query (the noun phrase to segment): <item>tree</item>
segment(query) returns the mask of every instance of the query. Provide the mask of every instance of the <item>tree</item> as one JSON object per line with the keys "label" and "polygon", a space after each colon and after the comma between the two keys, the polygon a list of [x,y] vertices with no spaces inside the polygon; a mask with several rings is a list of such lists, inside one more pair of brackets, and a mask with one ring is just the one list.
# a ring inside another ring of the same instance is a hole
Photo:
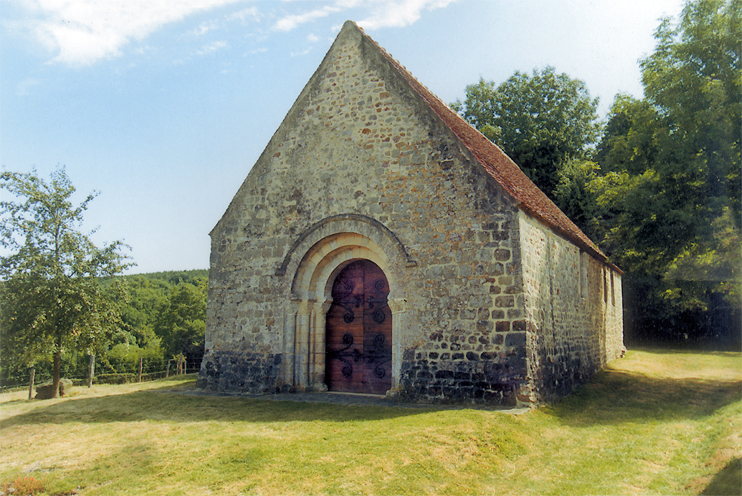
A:
{"label": "tree", "polygon": [[495,89],[494,82],[481,79],[478,84],[467,86],[464,103],[458,101],[452,105],[466,120],[503,149],[542,191],[552,197],[559,179],[559,171],[570,159],[587,159],[598,139],[600,130],[597,113],[598,98],[592,99],[584,83],[565,74],[557,74],[552,66],[539,71],[534,70],[531,77],[518,71]]}
{"label": "tree", "polygon": [[742,0],[698,0],[687,4],[676,26],[670,19],[663,19],[655,35],[657,46],[655,52],[641,62],[645,99],[641,101],[619,95],[612,107],[604,138],[598,148],[598,159],[604,175],[592,183],[601,211],[604,236],[602,243],[615,262],[628,272],[627,285],[635,307],[631,309],[645,330],[653,328],[646,321],[660,322],[651,332],[657,334],[702,329],[705,316],[717,302],[725,301],[730,312],[740,314],[739,279],[740,249],[740,138],[742,134],[742,82],[739,35],[742,24]]}
{"label": "tree", "polygon": [[197,284],[181,283],[172,288],[167,303],[159,310],[154,327],[155,333],[162,338],[162,344],[168,357],[183,354],[190,360],[199,359],[203,356],[204,349],[207,281],[201,280]]}
{"label": "tree", "polygon": [[[128,265],[120,251],[124,245],[117,241],[100,248],[96,247],[89,237],[79,231],[84,213],[96,195],[91,193],[77,207],[73,206],[71,198],[75,190],[64,169],[53,171],[49,184],[39,178],[35,172],[25,174],[10,172],[2,172],[0,187],[22,201],[0,201],[0,243],[10,254],[0,258],[0,277],[3,281],[0,299],[3,357],[28,366],[44,358],[53,360],[53,387],[55,397],[58,389],[62,353],[71,350],[90,353],[100,352],[113,334],[120,331],[120,302],[126,299],[119,297],[126,290],[117,283],[105,291],[98,278],[121,273]],[[112,292],[119,292],[118,298],[112,297]]]}
{"label": "tree", "polygon": [[679,186],[687,203],[694,201],[703,204],[700,221],[705,227],[728,206],[734,210],[736,219],[740,220],[740,138],[742,134],[742,68],[740,61],[742,46],[738,40],[742,27],[742,0],[700,0],[686,5],[677,26],[672,26],[671,19],[663,19],[655,35],[658,43],[654,53],[642,61],[642,77],[646,98],[665,118],[663,125],[668,136],[664,155],[656,162],[658,170],[671,187]]}
{"label": "tree", "polygon": [[603,137],[597,149],[597,159],[603,173],[612,172],[626,172],[633,175],[641,174],[653,166],[656,161],[665,137],[661,127],[662,118],[655,106],[644,100],[638,100],[628,95],[618,94],[615,99],[609,113],[609,119],[605,127]]}
{"label": "tree", "polygon": [[584,160],[569,160],[561,169],[558,174],[558,182],[554,191],[554,201],[559,205],[561,210],[592,240],[601,239],[602,235],[600,226],[596,220],[602,216],[602,212],[597,201],[597,193],[593,185],[599,176],[600,168],[598,164],[592,161]]}

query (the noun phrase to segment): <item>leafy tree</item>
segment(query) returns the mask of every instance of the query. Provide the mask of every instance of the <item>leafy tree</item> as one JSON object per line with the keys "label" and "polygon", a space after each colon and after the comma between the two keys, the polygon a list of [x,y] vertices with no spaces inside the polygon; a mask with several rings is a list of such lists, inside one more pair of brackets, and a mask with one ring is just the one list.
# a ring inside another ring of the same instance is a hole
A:
{"label": "leafy tree", "polygon": [[[730,312],[740,312],[739,285],[740,246],[739,241],[740,201],[740,138],[742,134],[742,82],[739,35],[742,24],[742,0],[697,0],[686,5],[677,24],[666,18],[662,21],[655,35],[657,46],[655,52],[641,62],[645,99],[640,101],[619,95],[612,107],[604,138],[598,149],[598,159],[605,174],[590,184],[599,204],[604,235],[603,242],[618,264],[628,272],[628,291],[642,328],[658,335],[670,329],[687,334],[687,329],[702,328],[701,317],[719,302],[725,301]],[[649,320],[659,323],[654,331]]]}
{"label": "leafy tree", "polygon": [[162,344],[168,357],[183,354],[190,360],[199,359],[203,356],[205,333],[206,303],[207,282],[201,279],[197,284],[181,283],[172,288],[167,302],[158,313],[154,327],[155,333],[162,338]]}
{"label": "leafy tree", "polygon": [[[169,303],[169,295],[178,284],[189,283],[195,285],[206,284],[208,276],[208,270],[191,270],[189,271],[172,271],[122,276],[126,283],[129,297],[123,308],[122,319],[134,341],[130,343],[145,348],[151,345],[159,345],[161,339],[154,331],[154,327],[159,314]],[[109,285],[120,278],[111,278],[104,281],[104,285]]]}
{"label": "leafy tree", "polygon": [[144,348],[151,344],[159,347],[160,339],[154,331],[154,327],[158,311],[168,303],[168,293],[172,286],[163,280],[151,279],[140,276],[126,276],[126,283],[129,294],[129,299],[122,312],[122,319],[138,346]]}
{"label": "leafy tree", "polygon": [[561,169],[558,174],[558,182],[554,192],[554,199],[561,209],[590,239],[596,240],[602,238],[601,227],[597,220],[603,215],[597,200],[598,195],[593,184],[599,178],[600,168],[596,162],[585,160],[569,160]]}
{"label": "leafy tree", "polygon": [[587,159],[598,139],[600,130],[597,113],[598,98],[592,99],[584,83],[565,74],[557,74],[552,66],[539,71],[534,70],[531,76],[518,71],[495,89],[494,82],[481,79],[478,84],[467,86],[464,103],[458,101],[452,105],[465,119],[504,150],[541,190],[552,197],[559,179],[559,171],[570,159]]}
{"label": "leafy tree", "polygon": [[653,166],[666,136],[661,127],[661,116],[658,110],[650,103],[644,100],[638,100],[630,96],[619,94],[615,99],[610,111],[608,123],[605,127],[603,137],[597,149],[597,159],[603,173],[612,172],[626,172],[633,175],[641,174]]}
{"label": "leafy tree", "polygon": [[[2,172],[0,187],[22,201],[0,201],[0,243],[10,254],[0,258],[0,277],[2,281],[0,300],[3,359],[29,366],[39,360],[52,358],[54,394],[58,391],[61,358],[64,351],[73,350],[90,353],[102,351],[112,335],[121,330],[120,301],[125,301],[125,289],[117,283],[105,291],[98,278],[121,273],[128,265],[120,251],[124,245],[117,241],[100,248],[96,247],[88,236],[79,231],[83,216],[95,194],[88,195],[79,206],[73,206],[71,198],[75,190],[63,167],[52,173],[50,182],[42,181],[35,172],[26,174]],[[113,292],[119,293],[117,298],[112,297]]]}
{"label": "leafy tree", "polygon": [[739,39],[742,28],[742,0],[701,0],[686,4],[678,25],[674,27],[669,19],[663,20],[655,35],[658,42],[655,52],[642,62],[642,78],[646,97],[666,118],[664,125],[673,149],[664,151],[657,168],[674,187],[679,182],[687,203],[695,201],[704,204],[700,222],[708,227],[708,221],[719,216],[726,205],[733,208],[736,220],[740,220],[740,138],[742,134],[742,77],[740,59],[742,48]]}

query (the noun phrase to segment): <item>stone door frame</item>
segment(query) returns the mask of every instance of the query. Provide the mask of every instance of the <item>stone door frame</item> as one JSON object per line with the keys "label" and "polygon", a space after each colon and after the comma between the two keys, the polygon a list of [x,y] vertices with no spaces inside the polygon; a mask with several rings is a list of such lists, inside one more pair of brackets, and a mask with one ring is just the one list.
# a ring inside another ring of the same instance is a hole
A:
{"label": "stone door frame", "polygon": [[285,385],[301,390],[326,391],[325,376],[325,337],[326,315],[332,302],[331,290],[335,279],[345,266],[356,260],[368,260],[379,266],[386,276],[389,286],[388,304],[393,316],[392,373],[392,389],[398,387],[402,357],[400,341],[406,321],[407,304],[404,272],[417,265],[408,255],[403,245],[392,232],[376,220],[363,216],[352,214],[332,217],[319,222],[303,233],[290,249],[276,275],[292,275],[290,298],[285,308],[282,357],[280,380]]}

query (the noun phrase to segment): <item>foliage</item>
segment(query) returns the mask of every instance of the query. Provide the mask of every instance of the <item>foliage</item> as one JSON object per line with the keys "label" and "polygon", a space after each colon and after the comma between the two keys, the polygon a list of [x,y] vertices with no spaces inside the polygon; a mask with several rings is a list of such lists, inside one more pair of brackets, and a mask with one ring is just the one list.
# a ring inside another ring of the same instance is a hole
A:
{"label": "foliage", "polygon": [[554,192],[555,203],[559,204],[561,209],[580,229],[592,239],[599,239],[602,233],[597,220],[600,214],[600,208],[597,202],[597,195],[595,190],[591,185],[600,178],[600,167],[597,163],[587,160],[569,160],[561,169],[558,174],[559,179]]}
{"label": "foliage", "polygon": [[172,288],[168,297],[167,303],[160,308],[154,327],[154,332],[161,337],[167,356],[175,356],[182,353],[189,359],[203,356],[205,329],[207,284],[204,279],[196,284],[182,283]]}
{"label": "foliage", "polygon": [[86,495],[123,494],[353,494],[542,495],[655,494],[696,495],[708,487],[720,487],[716,494],[733,494],[740,489],[739,473],[724,482],[725,468],[740,455],[739,434],[742,430],[741,353],[630,350],[624,359],[617,360],[572,395],[556,404],[529,411],[509,413],[471,406],[438,408],[430,405],[404,406],[365,404],[370,399],[354,396],[341,405],[337,395],[326,394],[327,401],[298,402],[293,394],[284,401],[193,394],[193,380],[185,382],[182,375],[168,381],[77,389],[75,397],[42,403],[24,400],[24,392],[0,395],[0,427],[4,436],[0,452],[0,481],[12,480],[30,465],[45,473],[45,486],[50,494],[70,494],[77,487]]}
{"label": "foliage", "polygon": [[112,284],[118,281],[123,281],[128,289],[129,297],[123,311],[122,318],[133,339],[131,343],[143,348],[153,345],[160,346],[163,335],[155,333],[155,325],[161,313],[170,306],[170,297],[178,286],[182,284],[189,284],[202,288],[201,295],[202,300],[195,303],[199,308],[206,305],[206,289],[208,282],[208,270],[192,270],[190,271],[172,271],[131,275],[107,280],[104,284]]}
{"label": "foliage", "polygon": [[115,363],[119,364],[130,365],[123,368],[126,370],[133,370],[141,358],[144,364],[143,369],[144,372],[152,372],[161,370],[163,352],[158,342],[157,344],[150,343],[147,347],[141,348],[135,344],[120,343],[112,347],[106,354],[107,364]]}
{"label": "foliage", "polygon": [[557,185],[561,168],[571,159],[588,159],[592,148],[598,139],[600,127],[597,115],[598,99],[592,99],[584,83],[565,74],[557,74],[552,66],[539,71],[534,70],[531,76],[518,71],[495,89],[494,82],[481,79],[478,84],[467,86],[465,100],[452,105],[465,119],[502,148],[542,191],[551,196]]}
{"label": "foliage", "polygon": [[663,146],[666,135],[659,127],[661,117],[657,109],[646,100],[639,100],[627,95],[620,94],[616,97],[610,110],[609,119],[605,127],[603,136],[597,150],[597,159],[604,173],[613,172],[620,173],[624,172],[634,175],[639,175],[649,169],[656,159],[659,149]]}
{"label": "foliage", "polygon": [[[169,307],[169,298],[179,284],[184,283],[206,287],[208,270],[190,270],[140,274],[102,278],[100,282],[104,291],[111,292],[112,287],[121,286],[127,289],[124,295],[114,293],[112,297],[119,300],[121,312],[121,328],[125,331],[116,335],[101,349],[97,350],[95,374],[100,379],[106,374],[135,371],[140,356],[144,359],[144,372],[164,372],[168,360],[183,350],[167,354],[162,344],[162,337],[155,333],[154,326],[161,312]],[[15,361],[7,348],[0,347],[0,383],[4,386],[27,383],[28,378],[26,363]],[[86,353],[66,348],[61,355],[60,376],[78,379],[87,378],[90,358]],[[52,363],[43,361],[34,363],[37,378],[46,378],[52,376]],[[189,368],[197,367],[201,360],[203,349],[187,357]],[[206,297],[204,292],[197,306],[204,306]]]}
{"label": "foliage", "polygon": [[3,360],[28,365],[51,358],[53,362],[53,379],[56,392],[59,379],[62,353],[67,350],[94,353],[101,351],[116,333],[121,332],[121,303],[126,301],[125,287],[117,283],[103,289],[99,277],[116,275],[129,266],[120,252],[124,245],[117,241],[101,248],[96,247],[87,235],[79,232],[84,213],[95,195],[88,195],[79,206],[73,206],[71,198],[75,190],[64,169],[57,169],[48,183],[38,178],[35,172],[26,174],[2,172],[0,187],[22,201],[0,201],[0,243],[12,253],[0,259],[0,275],[3,279],[0,307],[1,311]]}
{"label": "foliage", "polygon": [[[649,336],[718,333],[720,324],[732,328],[741,315],[740,234],[740,138],[742,134],[742,83],[739,36],[742,19],[742,0],[699,0],[687,4],[676,27],[669,18],[662,21],[656,33],[657,49],[641,63],[646,98],[640,101],[620,94],[613,104],[603,140],[598,148],[598,157],[603,175],[589,182],[588,188],[595,194],[601,244],[617,264],[627,272],[628,319],[640,333]],[[726,314],[729,324],[709,321],[711,308]]]}
{"label": "foliage", "polygon": [[[167,293],[171,286],[163,280],[149,279],[139,276],[127,276],[121,280],[124,280],[129,293],[129,299],[122,312],[122,319],[130,333],[132,338],[132,343],[142,347],[146,347],[152,344],[156,346],[160,345],[160,339],[154,332],[154,321],[158,311],[167,301]],[[112,284],[115,280],[109,280],[105,284]]]}

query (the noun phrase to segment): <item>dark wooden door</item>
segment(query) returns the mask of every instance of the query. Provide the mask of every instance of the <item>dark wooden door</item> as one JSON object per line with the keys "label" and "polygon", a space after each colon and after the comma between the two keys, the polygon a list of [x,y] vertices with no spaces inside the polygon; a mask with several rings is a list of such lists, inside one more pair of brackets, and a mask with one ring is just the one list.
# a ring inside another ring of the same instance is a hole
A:
{"label": "dark wooden door", "polygon": [[388,283],[382,270],[375,263],[365,260],[360,260],[347,265],[337,277],[333,285],[332,294],[333,301],[326,317],[326,379],[329,391],[337,391],[384,394],[391,386],[392,330],[392,318],[387,299],[389,291]]}

